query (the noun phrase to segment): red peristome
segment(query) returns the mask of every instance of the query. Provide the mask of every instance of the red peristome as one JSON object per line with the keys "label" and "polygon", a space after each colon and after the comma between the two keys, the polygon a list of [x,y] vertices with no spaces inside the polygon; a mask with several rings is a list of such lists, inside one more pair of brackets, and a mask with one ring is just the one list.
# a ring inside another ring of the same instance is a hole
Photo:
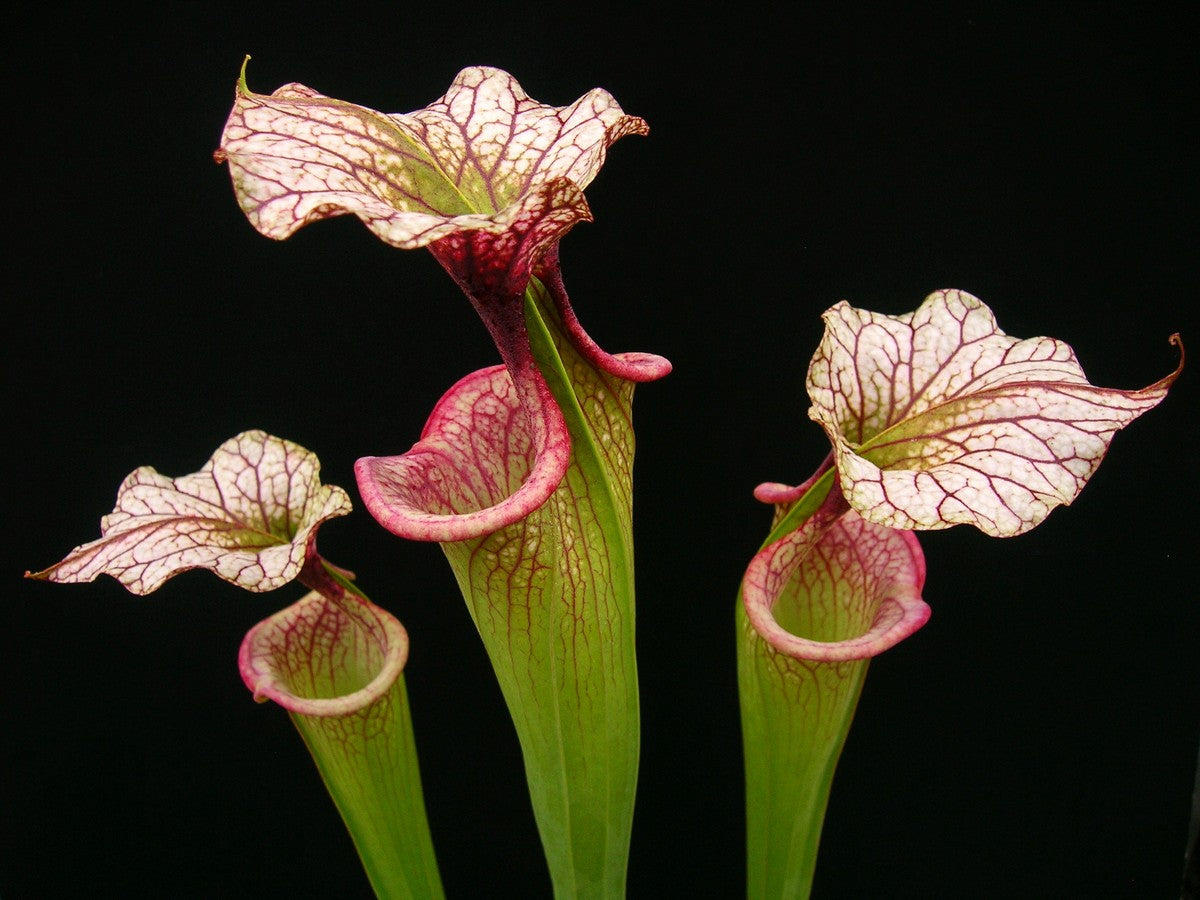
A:
{"label": "red peristome", "polygon": [[349,591],[334,599],[313,590],[295,603],[259,623],[246,634],[239,652],[239,670],[245,683],[259,702],[273,701],[293,713],[307,716],[328,717],[355,715],[388,692],[402,672],[408,655],[408,635],[396,617]]}
{"label": "red peristome", "polygon": [[[914,534],[873,525],[849,510],[825,530],[818,523],[819,517],[810,518],[800,528],[761,550],[752,560],[743,579],[743,599],[748,617],[755,630],[775,651],[799,660],[830,662],[872,658],[917,631],[928,619],[931,611],[919,595],[925,579],[924,557]],[[825,608],[800,611],[799,617],[824,620],[843,618],[843,626],[861,625],[861,630],[835,640],[819,640],[793,633],[780,625],[775,610],[788,592],[803,596],[809,605],[826,604]],[[850,585],[855,607],[836,609],[838,587]]]}
{"label": "red peristome", "polygon": [[[566,108],[533,102],[507,72],[474,66],[461,72],[444,97],[419,112],[390,116],[329,98],[301,85],[288,85],[269,96],[251,94],[241,81],[216,159],[228,162],[239,202],[257,230],[280,240],[311,221],[352,212],[389,245],[409,249],[426,245],[471,301],[491,333],[509,373],[488,369],[459,383],[442,400],[420,442],[404,455],[360,460],[355,469],[366,506],[385,528],[400,536],[419,540],[456,541],[482,536],[523,518],[547,500],[566,473],[571,445],[564,419],[532,355],[524,319],[524,296],[533,271],[550,273],[565,330],[583,357],[602,370],[632,381],[650,381],[671,371],[668,361],[650,354],[610,355],[599,349],[574,318],[558,275],[557,242],[578,222],[592,219],[583,191],[602,166],[608,146],[625,135],[647,133],[646,122],[625,114],[607,91],[594,90]],[[474,413],[485,405],[498,415],[496,423]]]}
{"label": "red peristome", "polygon": [[545,393],[536,409],[522,408],[518,389],[505,366],[494,366],[469,374],[447,392],[434,409],[417,444],[406,453],[397,456],[361,458],[354,467],[365,506],[384,528],[401,537],[416,540],[450,542],[485,536],[523,518],[542,505],[559,485],[569,463],[570,441],[562,415],[542,381]]}

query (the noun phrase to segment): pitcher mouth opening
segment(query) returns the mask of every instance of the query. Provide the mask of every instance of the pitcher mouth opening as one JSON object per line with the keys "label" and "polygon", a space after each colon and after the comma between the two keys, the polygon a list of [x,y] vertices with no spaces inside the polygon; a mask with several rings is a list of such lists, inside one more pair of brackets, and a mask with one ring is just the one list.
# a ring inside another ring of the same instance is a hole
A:
{"label": "pitcher mouth opening", "polygon": [[407,659],[409,644],[407,634],[399,620],[383,609],[349,592],[335,601],[313,590],[295,603],[259,623],[246,634],[239,652],[239,671],[258,702],[273,701],[289,711],[304,716],[329,717],[344,716],[361,711],[386,694],[401,675]]}

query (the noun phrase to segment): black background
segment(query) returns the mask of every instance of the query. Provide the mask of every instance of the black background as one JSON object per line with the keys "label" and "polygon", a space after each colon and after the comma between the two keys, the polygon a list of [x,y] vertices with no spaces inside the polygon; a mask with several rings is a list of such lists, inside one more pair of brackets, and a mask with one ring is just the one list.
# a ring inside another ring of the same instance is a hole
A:
{"label": "black background", "polygon": [[[252,4],[163,4],[158,12],[47,5],[8,23],[7,399],[9,500],[0,619],[0,897],[367,896],[351,843],[284,712],[252,703],[236,672],[235,651],[246,629],[300,594],[246,595],[203,573],[186,573],[149,598],[132,597],[108,578],[82,588],[29,583],[19,578],[94,536],[123,476],[142,463],[174,476],[194,471],[226,437],[259,426],[318,452],[326,480],[353,490],[353,460],[407,449],[439,395],[461,375],[498,359],[469,306],[427,253],[390,250],[350,218],[313,226],[281,245],[258,236],[235,207],[226,171],[211,161],[245,52],[252,89],[267,92],[290,80],[387,112],[415,110],[440,95],[466,64],[507,68],[537,100],[563,105],[598,85],[651,124],[651,136],[622,140],[587,193],[597,220],[572,231],[561,253],[579,318],[607,350],[654,350],[675,362],[670,378],[638,389],[637,539],[644,752],[629,881],[631,897],[739,896],[743,886],[741,784],[732,613],[740,573],[765,534],[770,514],[750,497],[757,481],[804,479],[826,452],[820,430],[807,420],[803,373],[820,336],[819,312],[839,299],[892,314],[911,310],[934,288],[961,287],[986,300],[1008,333],[1070,341],[1095,384],[1141,388],[1174,367],[1173,330],[1200,348],[1196,303],[1195,34],[1165,8],[1120,3],[910,6],[901,11],[739,5],[713,16],[603,6],[327,5],[320,11]],[[932,622],[874,663],[831,799],[816,895],[1178,897],[1200,728],[1195,372],[1187,372],[1164,404],[1122,434],[1084,495],[1028,536],[997,542],[965,528],[924,536]],[[405,622],[413,643],[407,674],[434,837],[452,897],[549,896],[514,737],[481,647],[438,547],[401,543],[359,510],[322,530],[322,550]]]}

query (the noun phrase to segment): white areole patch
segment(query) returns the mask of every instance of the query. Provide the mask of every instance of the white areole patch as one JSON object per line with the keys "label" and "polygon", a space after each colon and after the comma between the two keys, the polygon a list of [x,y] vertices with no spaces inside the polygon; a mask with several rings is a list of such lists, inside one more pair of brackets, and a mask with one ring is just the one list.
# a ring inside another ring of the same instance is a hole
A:
{"label": "white areole patch", "polygon": [[199,472],[173,479],[145,466],[134,471],[122,482],[114,511],[101,520],[101,539],[76,547],[62,562],[28,577],[66,583],[90,582],[101,574],[111,575],[134,594],[148,595],[173,576],[188,569],[203,568],[240,587],[257,592],[273,590],[295,579],[303,566],[310,537],[323,521],[350,513],[352,504],[343,488],[320,484],[320,464],[315,454],[291,442],[255,430],[245,432],[223,443]]}
{"label": "white areole patch", "polygon": [[833,444],[842,492],[849,503],[869,522],[900,529],[939,529],[969,523],[994,536],[1013,536],[1037,526],[1055,506],[1071,503],[1097,468],[1116,432],[1160,402],[1183,367],[1146,388],[1132,392],[1091,386],[1069,345],[1046,336],[1023,340],[1004,335],[985,303],[957,289],[931,294],[915,312],[900,316],[886,316],[838,303],[823,315],[827,331],[808,369],[809,417],[821,425]]}

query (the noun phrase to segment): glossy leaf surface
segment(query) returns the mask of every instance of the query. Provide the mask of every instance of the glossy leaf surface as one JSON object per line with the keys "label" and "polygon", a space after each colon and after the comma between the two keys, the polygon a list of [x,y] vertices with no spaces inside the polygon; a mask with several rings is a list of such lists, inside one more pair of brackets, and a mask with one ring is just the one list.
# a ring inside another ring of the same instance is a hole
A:
{"label": "glossy leaf surface", "polygon": [[[524,756],[532,800],[557,896],[619,896],[623,891],[636,781],[639,733],[634,631],[631,490],[634,441],[631,419],[632,383],[592,367],[575,350],[543,284],[532,281],[526,304],[533,349],[570,436],[570,464],[548,497],[515,520],[467,539],[442,543],[486,647],[512,715]],[[417,446],[400,457],[361,460],[357,470],[364,495],[385,490],[393,503],[441,517],[442,522],[475,524],[521,492],[536,461],[533,437],[508,368],[497,366],[474,373],[456,384],[435,408]]]}
{"label": "glossy leaf surface", "polygon": [[288,710],[352,836],[376,895],[381,897],[440,898],[442,889],[425,810],[413,731],[402,671],[409,651],[406,631],[394,616],[352,592],[313,592],[249,630],[238,655],[242,678],[259,701],[272,700]]}
{"label": "glossy leaf surface", "polygon": [[797,529],[762,549],[748,568],[737,613],[739,683],[747,793],[747,897],[808,897],[833,774],[851,723],[870,658],[921,627],[930,613],[920,594],[925,574],[924,558],[914,535],[870,524],[851,511],[829,517],[818,512]]}

